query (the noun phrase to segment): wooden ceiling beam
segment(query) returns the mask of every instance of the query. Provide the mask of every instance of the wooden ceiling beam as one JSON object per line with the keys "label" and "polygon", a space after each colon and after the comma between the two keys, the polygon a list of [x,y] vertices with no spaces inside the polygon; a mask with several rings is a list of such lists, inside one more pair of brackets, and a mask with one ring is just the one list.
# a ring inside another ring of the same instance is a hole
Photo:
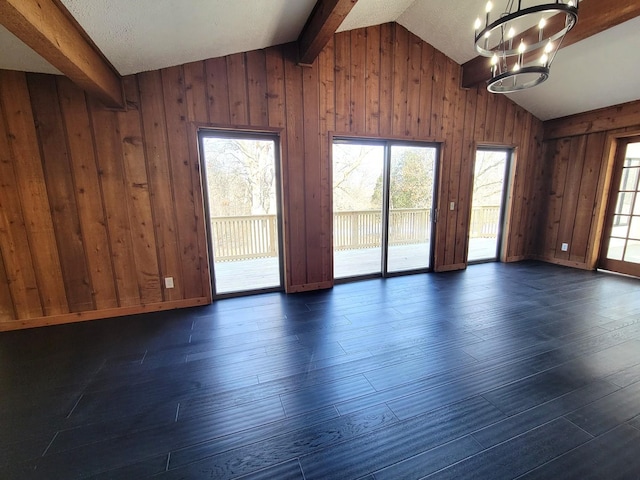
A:
{"label": "wooden ceiling beam", "polygon": [[[636,0],[617,0],[613,3],[600,0],[581,0],[579,8],[579,18],[577,24],[564,38],[561,48],[571,45],[636,17],[640,15],[640,2]],[[471,88],[480,83],[490,79],[490,59],[482,56],[478,56],[463,64],[462,87]],[[520,36],[527,37],[537,32],[537,28],[533,27]],[[564,19],[563,15],[555,15],[560,19]],[[549,22],[554,21],[552,17]]]}
{"label": "wooden ceiling beam", "polygon": [[30,47],[44,59],[83,89],[99,98],[108,108],[123,108],[125,102],[123,92],[121,77],[99,50],[59,0],[0,0],[0,23],[22,41]]}
{"label": "wooden ceiling beam", "polygon": [[302,65],[311,65],[333,36],[340,25],[355,5],[358,0],[318,0],[305,25],[298,39],[298,63]]}

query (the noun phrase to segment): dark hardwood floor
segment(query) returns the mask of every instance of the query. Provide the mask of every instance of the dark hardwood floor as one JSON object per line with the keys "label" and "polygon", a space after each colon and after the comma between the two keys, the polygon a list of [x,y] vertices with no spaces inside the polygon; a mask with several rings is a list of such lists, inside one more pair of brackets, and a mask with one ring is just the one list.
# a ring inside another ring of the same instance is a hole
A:
{"label": "dark hardwood floor", "polygon": [[418,275],[337,285],[333,290],[294,295],[272,294],[223,300],[207,307],[0,334],[0,479],[230,479],[434,479],[640,479],[640,280],[605,273],[587,272],[533,262],[474,265],[463,272]]}

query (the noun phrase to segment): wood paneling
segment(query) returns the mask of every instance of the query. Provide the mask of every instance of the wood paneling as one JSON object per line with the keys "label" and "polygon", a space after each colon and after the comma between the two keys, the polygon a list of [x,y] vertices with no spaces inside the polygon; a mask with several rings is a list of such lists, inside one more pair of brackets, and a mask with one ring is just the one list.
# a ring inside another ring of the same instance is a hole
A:
{"label": "wood paneling", "polygon": [[117,114],[119,127],[120,139],[122,146],[125,186],[137,281],[141,303],[156,303],[162,301],[161,282],[158,264],[156,238],[154,234],[152,209],[142,131],[139,109],[139,97],[137,81],[135,77],[127,77],[124,81],[125,92],[129,103],[128,111]]}
{"label": "wood paneling", "polygon": [[25,74],[18,72],[0,72],[0,95],[7,128],[6,133],[9,139],[9,148],[12,154],[18,196],[26,231],[27,243],[15,247],[22,249],[30,247],[30,254],[35,273],[40,302],[45,315],[54,315],[70,312],[64,288],[58,245],[55,236],[51,211],[43,169],[41,154],[38,147],[38,139]]}
{"label": "wood paneling", "polygon": [[67,78],[59,77],[56,80],[63,120],[66,130],[68,149],[75,189],[75,197],[87,264],[94,305],[97,310],[117,307],[117,297],[105,214],[103,197],[96,188],[99,184],[99,176],[88,109],[84,92],[78,89]]}
{"label": "wood paneling", "polygon": [[545,140],[614,130],[622,128],[637,126],[640,122],[640,100],[611,107],[604,108],[584,113],[544,122],[544,136]]}
{"label": "wood paneling", "polygon": [[343,133],[350,133],[352,124],[351,113],[350,62],[350,36],[345,34],[340,35],[336,35],[334,43],[335,61],[335,77],[334,81],[335,87],[335,125],[336,131]]}
{"label": "wood paneling", "polygon": [[264,50],[259,50],[246,53],[247,65],[247,83],[249,110],[249,124],[263,126],[268,125],[268,103],[266,93],[266,60]]}
{"label": "wood paneling", "polygon": [[[549,121],[544,123],[544,153],[538,177],[535,181],[539,194],[530,210],[540,213],[533,226],[538,232],[537,244],[533,248],[538,258],[554,263],[588,269],[596,269],[610,184],[613,158],[612,151],[615,147],[617,139],[640,132],[640,101],[624,104]],[[561,249],[562,243],[568,243],[568,249],[565,253]]]}
{"label": "wood paneling", "polygon": [[[266,50],[267,89],[266,94],[268,101],[268,115],[269,127],[280,130],[280,153],[281,157],[280,170],[280,179],[282,185],[289,185],[289,167],[287,149],[288,144],[286,102],[284,60],[280,48],[273,47]],[[288,282],[291,277],[292,265],[292,260],[290,257],[290,249],[286,248],[281,254],[283,258],[285,282]],[[283,226],[285,233],[285,238],[287,238],[289,227],[289,221],[287,217],[283,217]],[[285,209],[288,199],[283,192],[281,203],[283,210]]]}
{"label": "wood paneling", "polygon": [[419,132],[421,120],[420,99],[422,79],[423,74],[421,65],[423,42],[415,35],[409,34],[408,54],[407,85],[407,109],[405,134],[417,137],[419,136]]}
{"label": "wood paneling", "polygon": [[188,120],[192,122],[205,123],[209,122],[208,115],[208,101],[202,101],[207,98],[206,87],[206,81],[205,62],[194,62],[184,65],[185,87],[185,95],[187,106],[188,116]]}
{"label": "wood paneling", "polygon": [[230,117],[230,123],[233,125],[249,125],[248,104],[248,97],[246,77],[246,63],[245,54],[239,53],[226,56],[226,67],[228,86]]}
{"label": "wood paneling", "polygon": [[380,131],[380,79],[381,49],[380,50],[381,35],[380,28],[374,27],[370,27],[365,30],[366,34],[366,52],[364,65],[365,71],[365,99],[366,105],[365,109],[366,115],[366,122],[365,133],[368,135],[379,135]]}
{"label": "wood paneling", "polygon": [[[127,112],[109,112],[63,78],[6,72],[0,74],[2,111],[0,161],[0,251],[4,269],[0,269],[0,302],[3,329],[109,316],[141,310],[200,304],[210,299],[210,290],[202,190],[195,132],[201,127],[280,132],[285,287],[292,292],[332,286],[331,134],[438,142],[442,146],[435,269],[443,271],[465,268],[473,160],[476,145],[501,143],[518,148],[509,233],[509,258],[523,258],[531,253],[534,210],[530,201],[542,191],[528,179],[537,174],[542,123],[504,97],[490,98],[485,89],[460,89],[460,66],[395,23],[336,34],[309,68],[296,65],[296,44],[291,44],[178,66],[125,78],[128,103]],[[176,288],[165,290],[163,278],[172,275]]]}
{"label": "wood paneling", "polygon": [[286,151],[287,165],[283,167],[287,170],[287,182],[284,187],[285,226],[286,224],[285,243],[290,269],[290,285],[302,285],[307,283],[307,274],[306,270],[308,253],[306,240],[307,234],[306,228],[305,181],[305,167],[307,163],[304,158],[304,105],[302,69],[293,62],[292,50],[284,61],[286,106],[287,138]]}
{"label": "wood paneling", "polygon": [[85,255],[78,256],[78,252],[84,252],[83,239],[81,235],[77,204],[75,198],[73,180],[65,136],[61,110],[59,104],[50,102],[50,98],[57,98],[55,77],[50,75],[35,75],[30,77],[28,82],[35,121],[40,141],[42,161],[53,223],[57,243],[65,289],[67,294],[70,311],[75,312],[94,309]]}
{"label": "wood paneling", "polygon": [[331,241],[331,224],[327,225],[326,219],[331,216],[323,203],[323,190],[327,186],[321,182],[324,178],[326,182],[327,177],[324,173],[327,162],[306,162],[305,159],[312,158],[317,155],[320,150],[318,63],[317,61],[310,67],[303,69],[303,82],[302,86],[303,102],[304,149],[304,195],[305,215],[309,218],[317,218],[317,222],[306,222],[305,241],[307,250],[306,263],[306,278],[304,283],[315,283],[322,282],[324,270],[323,265],[332,260],[329,249],[325,248]]}
{"label": "wood paneling", "polygon": [[0,250],[0,322],[9,321],[15,318],[15,312],[11,295],[9,281],[2,256],[2,252]]}
{"label": "wood paneling", "polygon": [[434,55],[435,49],[427,43],[423,43],[422,46],[421,72],[420,79],[426,79],[426,81],[420,81],[420,96],[419,125],[418,136],[422,138],[426,138],[431,136],[430,127],[431,129],[431,112],[433,97],[433,80],[429,81],[429,76],[432,72],[434,67]]}
{"label": "wood paneling", "polygon": [[[430,137],[441,141],[444,137],[443,131],[444,127],[442,118],[443,114],[446,79],[446,72],[447,58],[442,52],[435,50],[433,58],[433,68],[431,72],[431,77],[433,84],[432,91],[430,133]],[[428,77],[424,79],[428,82]]]}
{"label": "wood paneling", "polygon": [[[166,114],[160,71],[124,79],[129,102],[127,111],[110,112],[94,99],[90,99],[67,79],[61,77],[0,71],[1,118],[0,245],[2,268],[0,272],[1,330],[65,322],[206,303],[208,299],[208,276],[203,279],[202,268],[208,273],[202,215],[195,206],[202,205],[201,196],[194,195],[192,166],[189,155],[186,117],[189,113],[180,74],[178,95],[168,85],[166,103],[183,105]],[[190,109],[202,118],[202,104],[207,105],[204,86],[204,68],[201,62],[199,101]],[[164,292],[162,276],[173,276],[177,288]],[[167,123],[175,130],[173,151],[167,135]],[[182,250],[177,248],[179,238],[186,243]],[[175,219],[179,217],[186,220],[178,227]],[[173,199],[175,190],[180,191],[178,201]]]}
{"label": "wood paneling", "polygon": [[148,72],[138,76],[140,95],[140,110],[142,118],[148,174],[150,192],[154,201],[154,229],[158,251],[159,273],[160,277],[172,276],[174,280],[174,289],[168,289],[164,291],[164,300],[168,301],[181,299],[183,290],[182,271],[179,259],[179,251],[177,227],[177,212],[173,201],[172,184],[172,166],[169,155],[164,105],[162,101],[163,95],[162,80],[159,72]]}
{"label": "wood paneling", "polygon": [[395,136],[405,136],[409,133],[406,131],[407,117],[407,96],[409,55],[409,33],[406,29],[396,27],[394,39],[393,62],[393,76],[392,87],[393,97],[392,134]]}
{"label": "wood paneling", "polygon": [[[439,268],[443,265],[451,265],[459,263],[455,261],[456,243],[460,241],[466,242],[465,237],[460,238],[456,237],[457,216],[460,206],[458,201],[460,177],[460,154],[462,137],[459,125],[463,122],[460,118],[461,112],[458,106],[459,94],[465,92],[458,88],[458,80],[459,66],[447,58],[445,71],[446,85],[444,96],[442,119],[443,131],[445,135],[441,169],[441,179],[440,184],[442,189],[440,193],[441,204],[445,207],[440,209],[441,215],[437,218],[441,225],[436,230],[438,237],[441,241],[436,243],[436,253],[435,268]],[[453,211],[449,206],[453,201],[454,205]]]}
{"label": "wood paneling", "polygon": [[207,90],[209,109],[209,122],[222,125],[230,123],[229,93],[227,75],[227,60],[223,57],[205,61],[207,84]]}
{"label": "wood paneling", "polygon": [[526,164],[526,182],[527,188],[526,193],[527,197],[523,198],[522,202],[517,202],[516,205],[521,205],[525,214],[519,217],[509,216],[512,222],[519,218],[523,221],[520,225],[510,229],[512,235],[516,232],[522,237],[526,231],[526,242],[520,244],[520,249],[512,249],[513,255],[507,258],[507,262],[511,259],[515,260],[522,256],[524,251],[529,255],[536,250],[536,235],[539,215],[538,202],[540,198],[540,192],[538,187],[543,179],[543,172],[541,166],[543,164],[542,157],[543,145],[542,141],[543,135],[543,125],[539,122],[531,122],[534,126],[529,136],[529,146],[526,150],[528,157]]}
{"label": "wood paneling", "polygon": [[[319,117],[320,139],[319,148],[320,158],[330,158],[331,149],[329,132],[335,131],[335,79],[334,72],[335,58],[334,43],[332,39],[318,56],[319,94]],[[322,232],[324,239],[322,246],[322,254],[324,258],[322,266],[323,271],[322,278],[327,279],[333,279],[332,242],[333,216],[332,190],[323,186],[320,193],[321,209],[324,214],[322,226]],[[367,105],[372,106],[367,117],[367,131],[377,132],[379,125],[379,111],[374,103],[378,98],[379,87],[372,89],[372,84],[377,83],[372,68],[368,66],[366,95]],[[320,182],[324,186],[331,185],[331,165],[328,160],[322,165]],[[373,36],[367,31],[367,46]],[[378,33],[377,45],[379,53],[379,30],[375,29]],[[377,99],[372,103],[371,98]]]}
{"label": "wood paneling", "polygon": [[[366,47],[366,29],[358,29],[350,32],[351,55],[350,58],[350,80],[349,84],[351,93],[350,114],[352,125],[351,131],[355,133],[362,134],[366,134],[366,120],[368,109],[366,103],[367,99],[366,76],[365,72],[367,48]],[[369,100],[373,99],[369,96]]]}
{"label": "wood paneling", "polygon": [[126,182],[123,161],[123,147],[121,141],[117,116],[115,112],[105,110],[100,103],[93,99],[89,99],[89,108],[91,120],[94,127],[93,132],[99,176],[99,183],[92,188],[101,191],[105,208],[112,260],[119,306],[131,306],[140,304],[140,295],[134,254],[131,224],[132,220],[129,216],[129,199],[127,195]]}
{"label": "wood paneling", "polygon": [[474,133],[475,125],[475,116],[478,97],[475,90],[471,89],[463,95],[465,104],[463,140],[461,147],[460,171],[466,173],[460,177],[460,195],[458,201],[457,230],[462,238],[456,245],[455,258],[455,263],[466,263],[467,259],[468,237],[462,233],[467,231],[471,216],[472,186],[475,155]]}
{"label": "wood paneling", "polygon": [[576,207],[576,211],[573,228],[573,235],[569,261],[588,263],[588,254],[591,242],[593,224],[600,171],[599,166],[604,153],[605,133],[592,134],[586,138],[586,146],[583,152],[584,159]]}
{"label": "wood paneling", "polygon": [[20,202],[17,179],[15,173],[14,158],[10,150],[4,116],[0,114],[0,126],[5,134],[0,135],[0,247],[4,263],[4,268],[7,281],[0,284],[0,288],[5,289],[2,298],[4,302],[11,300],[12,304],[3,305],[2,309],[6,314],[13,310],[17,318],[29,318],[42,316],[43,312],[38,289],[33,261],[31,255],[24,218]]}
{"label": "wood paneling", "polygon": [[199,185],[193,186],[192,169],[196,168],[190,155],[189,141],[194,141],[188,137],[187,112],[185,99],[184,80],[181,66],[162,69],[162,80],[164,96],[164,103],[167,128],[168,150],[172,166],[171,171],[174,208],[177,213],[176,220],[179,251],[179,262],[181,267],[184,292],[183,298],[193,298],[206,295],[200,272],[201,268],[206,268],[201,259],[206,258],[204,243],[200,243],[198,237],[198,223],[195,219],[203,219],[199,213],[201,206],[196,204],[196,196],[195,192]]}
{"label": "wood paneling", "polygon": [[534,219],[539,211],[536,201],[536,179],[540,179],[539,165],[541,156],[542,124],[535,119],[520,107],[516,107],[514,124],[517,137],[513,139],[516,146],[516,160],[512,177],[512,185],[509,200],[508,222],[509,226],[506,239],[505,261],[514,261],[525,258],[535,250],[535,224]]}
{"label": "wood paneling", "polygon": [[392,86],[393,70],[393,49],[395,33],[396,29],[394,24],[385,24],[380,26],[380,96],[379,101],[380,123],[380,128],[379,132],[380,136],[388,136],[392,134],[393,102],[393,90]]}

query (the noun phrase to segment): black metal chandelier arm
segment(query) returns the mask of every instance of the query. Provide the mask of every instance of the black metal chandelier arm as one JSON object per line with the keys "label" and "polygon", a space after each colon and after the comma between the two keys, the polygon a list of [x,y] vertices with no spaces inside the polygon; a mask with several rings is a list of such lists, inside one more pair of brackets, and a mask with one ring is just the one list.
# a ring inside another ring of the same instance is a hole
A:
{"label": "black metal chandelier arm", "polygon": [[[490,22],[490,13],[493,8],[493,2],[489,1],[485,9],[486,19],[483,29],[480,17],[475,22],[474,48],[480,55],[491,58],[491,78],[487,83],[487,90],[493,93],[509,93],[533,87],[547,80],[550,74],[550,67],[565,36],[577,24],[579,0],[569,0],[566,4],[558,0],[553,3],[543,3],[522,9],[522,1],[518,0],[517,10],[513,12],[515,0],[506,0],[506,11],[497,19]],[[538,24],[536,27],[527,28],[518,35],[514,28]],[[518,39],[514,47],[514,39]]]}
{"label": "black metal chandelier arm", "polygon": [[[483,56],[490,57],[496,52],[492,49],[487,49],[481,46],[481,42],[488,38],[487,33],[491,33],[496,29],[516,19],[531,15],[545,12],[556,13],[556,14],[565,13],[569,19],[564,28],[557,32],[553,35],[533,44],[529,45],[529,50],[535,50],[541,48],[549,41],[555,41],[561,38],[577,24],[578,14],[577,7],[566,4],[554,3],[530,7],[522,10],[517,11],[501,17],[487,25],[480,32],[476,33],[474,41],[476,51]],[[520,54],[517,48],[500,51],[501,55],[514,56]]]}

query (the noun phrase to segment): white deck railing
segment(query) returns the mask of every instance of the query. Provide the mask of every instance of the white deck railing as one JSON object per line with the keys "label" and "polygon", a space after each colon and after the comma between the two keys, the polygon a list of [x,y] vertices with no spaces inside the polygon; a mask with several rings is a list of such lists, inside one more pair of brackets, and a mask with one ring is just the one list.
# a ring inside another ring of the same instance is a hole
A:
{"label": "white deck railing", "polygon": [[470,238],[496,238],[499,232],[500,214],[500,206],[483,206],[481,207],[473,207],[472,210],[470,228]]}
{"label": "white deck railing", "polygon": [[[253,216],[211,217],[211,227],[216,261],[229,261],[273,257],[278,256],[277,227],[276,215],[251,215]],[[353,250],[380,246],[381,226],[381,212],[373,210],[334,212],[333,221],[334,249],[339,250]],[[390,212],[389,221],[389,245],[406,245],[423,243],[430,237],[431,209],[395,209]],[[499,219],[499,206],[473,207],[472,212],[470,233],[472,238],[492,238],[497,236]]]}
{"label": "white deck railing", "polygon": [[251,216],[217,217],[211,217],[211,231],[216,261],[226,261],[243,260],[257,258],[278,257],[277,228],[277,215],[253,215]]}

